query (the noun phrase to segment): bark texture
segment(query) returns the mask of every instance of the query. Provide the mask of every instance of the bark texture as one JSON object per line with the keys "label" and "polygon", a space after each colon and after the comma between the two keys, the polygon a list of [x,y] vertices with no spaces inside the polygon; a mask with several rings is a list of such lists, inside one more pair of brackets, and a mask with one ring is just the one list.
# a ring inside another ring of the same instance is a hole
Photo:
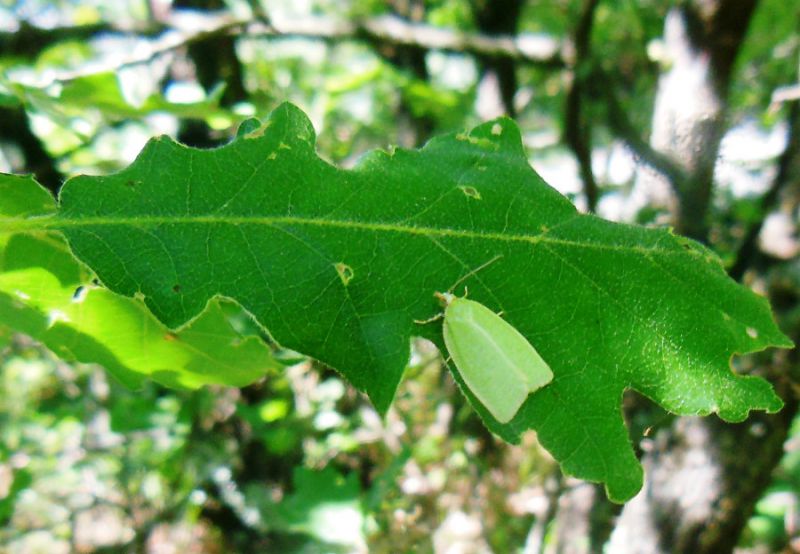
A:
{"label": "bark texture", "polygon": [[650,174],[638,184],[648,203],[667,207],[674,216],[674,223],[678,232],[702,241],[706,239],[708,228],[707,218],[713,183],[714,168],[725,127],[727,97],[733,65],[756,5],[756,0],[696,0],[671,9],[665,21],[664,37],[665,59],[661,61],[670,68],[660,76],[654,110],[651,146],[684,169],[684,178],[671,181],[662,175]]}

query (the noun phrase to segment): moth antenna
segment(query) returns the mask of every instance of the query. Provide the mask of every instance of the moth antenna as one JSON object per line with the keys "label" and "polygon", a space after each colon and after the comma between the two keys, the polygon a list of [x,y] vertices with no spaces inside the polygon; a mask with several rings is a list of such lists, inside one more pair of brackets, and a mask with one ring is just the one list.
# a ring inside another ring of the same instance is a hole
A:
{"label": "moth antenna", "polygon": [[502,254],[498,254],[489,260],[485,262],[479,266],[473,269],[466,274],[459,278],[450,288],[447,292],[452,292],[458,285],[464,281],[498,260],[504,256]]}

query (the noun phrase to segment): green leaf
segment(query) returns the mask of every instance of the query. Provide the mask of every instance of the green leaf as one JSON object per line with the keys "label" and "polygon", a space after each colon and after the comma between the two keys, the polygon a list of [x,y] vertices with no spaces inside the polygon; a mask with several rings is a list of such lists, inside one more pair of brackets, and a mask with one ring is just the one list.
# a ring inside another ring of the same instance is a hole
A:
{"label": "green leaf", "polygon": [[129,168],[109,177],[76,177],[63,186],[59,215],[46,218],[0,218],[0,229],[62,229],[74,251],[113,292],[140,297],[169,328],[180,329],[200,313],[211,299],[221,296],[236,300],[283,346],[308,354],[338,369],[383,412],[389,406],[408,359],[410,336],[431,338],[444,351],[440,324],[418,325],[441,310],[432,293],[449,289],[460,277],[497,256],[499,260],[466,279],[458,291],[499,313],[528,339],[554,371],[553,382],[529,397],[509,423],[498,423],[462,385],[462,389],[491,430],[512,443],[531,427],[568,474],[605,483],[610,498],[620,502],[633,496],[641,487],[641,468],[633,452],[620,407],[623,391],[633,388],[677,415],[718,413],[725,420],[740,421],[753,409],[776,411],[783,405],[766,380],[732,373],[731,355],[791,344],[777,329],[766,301],[727,277],[717,257],[700,245],[665,231],[612,223],[580,213],[529,167],[515,123],[503,118],[465,133],[437,137],[420,150],[371,151],[349,172],[327,164],[314,153],[314,131],[304,113],[286,103],[265,122],[245,121],[233,143],[214,150],[193,150],[164,137],[153,139]]}
{"label": "green leaf", "polygon": [[56,101],[61,106],[69,106],[73,109],[93,108],[101,111],[112,119],[121,119],[145,115],[154,112],[165,112],[181,117],[190,117],[202,119],[215,115],[229,115],[217,105],[224,91],[222,87],[215,88],[208,97],[200,101],[187,103],[170,102],[160,95],[151,95],[139,106],[134,106],[124,98],[116,73],[98,73],[70,80],[64,84]]}
{"label": "green leaf", "polygon": [[[28,176],[0,174],[0,217],[7,217],[9,222],[14,218],[20,218],[47,215],[55,212],[56,207],[52,197],[46,189],[38,185],[32,177]],[[0,227],[0,231],[5,231],[10,229]]]}
{"label": "green leaf", "polygon": [[6,81],[0,81],[18,101],[39,112],[45,114],[63,126],[69,128],[71,119],[85,114],[87,109],[96,110],[112,121],[135,117],[142,117],[154,112],[168,113],[181,117],[204,119],[215,117],[236,118],[233,114],[219,107],[219,101],[225,89],[217,87],[204,99],[194,102],[180,103],[168,101],[163,95],[153,94],[146,98],[138,105],[134,105],[124,97],[117,74],[112,72],[101,72],[66,80],[56,89],[57,93],[34,86]]}
{"label": "green leaf", "polygon": [[[63,239],[57,235],[0,235],[0,323],[36,338],[62,358],[102,364],[124,384],[136,387],[146,375],[166,385],[193,388],[209,383],[244,386],[281,367],[272,357],[267,346],[256,336],[243,337],[235,331],[228,322],[219,301],[212,302],[205,311],[182,332],[174,333],[153,317],[140,301],[120,296],[108,290],[92,285],[90,276],[83,271],[69,252]],[[5,215],[40,216],[56,209],[52,196],[28,177],[0,175],[0,213]]]}

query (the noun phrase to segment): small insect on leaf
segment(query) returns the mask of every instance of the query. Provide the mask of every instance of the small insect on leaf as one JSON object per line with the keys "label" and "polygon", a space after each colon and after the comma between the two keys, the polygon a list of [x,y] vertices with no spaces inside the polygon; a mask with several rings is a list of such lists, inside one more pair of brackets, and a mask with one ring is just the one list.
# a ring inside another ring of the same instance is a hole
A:
{"label": "small insect on leaf", "polygon": [[553,377],[551,369],[531,344],[512,325],[483,305],[475,301],[457,297],[449,293],[436,295],[446,304],[443,332],[446,347],[465,383],[477,398],[500,423],[506,423],[512,419],[530,394],[549,383]]}

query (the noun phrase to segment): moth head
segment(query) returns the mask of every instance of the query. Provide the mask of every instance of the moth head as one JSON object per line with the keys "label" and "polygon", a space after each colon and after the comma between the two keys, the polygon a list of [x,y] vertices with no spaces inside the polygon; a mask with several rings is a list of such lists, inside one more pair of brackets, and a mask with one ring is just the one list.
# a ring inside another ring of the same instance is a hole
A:
{"label": "moth head", "polygon": [[435,292],[434,295],[439,301],[442,307],[446,307],[454,301],[456,297],[453,293],[449,292]]}

